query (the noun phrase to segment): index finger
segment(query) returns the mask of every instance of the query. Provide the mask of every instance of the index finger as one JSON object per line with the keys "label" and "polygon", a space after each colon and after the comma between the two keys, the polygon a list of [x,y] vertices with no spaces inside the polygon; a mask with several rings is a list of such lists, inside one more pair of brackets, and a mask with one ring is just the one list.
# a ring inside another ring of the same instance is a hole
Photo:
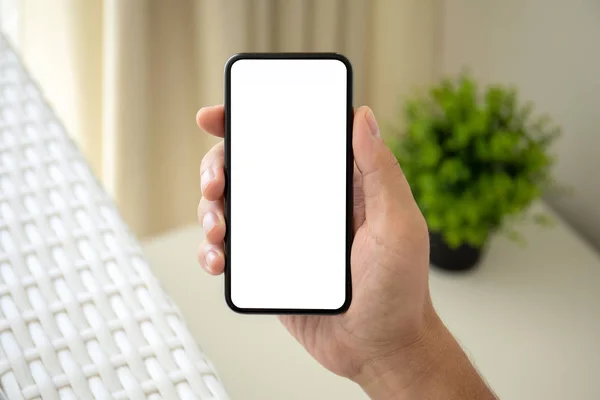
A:
{"label": "index finger", "polygon": [[201,129],[214,136],[220,137],[224,137],[224,118],[225,118],[223,105],[204,107],[199,110],[196,116],[196,121],[198,125]]}

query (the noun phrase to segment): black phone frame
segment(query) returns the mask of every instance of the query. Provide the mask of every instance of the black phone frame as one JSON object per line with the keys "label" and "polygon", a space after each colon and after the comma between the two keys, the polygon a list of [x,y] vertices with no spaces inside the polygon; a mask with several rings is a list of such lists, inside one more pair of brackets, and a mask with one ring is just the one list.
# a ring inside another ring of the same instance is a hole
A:
{"label": "black phone frame", "polygon": [[[230,309],[240,314],[298,314],[321,315],[334,315],[346,312],[349,308],[352,300],[351,257],[351,250],[354,233],[353,220],[353,184],[354,162],[352,143],[352,134],[354,113],[353,108],[353,71],[350,61],[343,55],[336,53],[239,53],[232,56],[225,65],[225,85],[224,146],[225,186],[224,207],[227,230],[224,243],[225,255],[225,300]],[[241,308],[234,304],[231,297],[231,272],[230,268],[231,254],[231,243],[229,239],[232,226],[231,221],[231,159],[230,155],[231,145],[231,69],[235,62],[244,59],[263,59],[338,60],[345,65],[347,72],[347,124],[346,129],[347,133],[346,176],[346,298],[342,306],[337,309],[317,309]]]}

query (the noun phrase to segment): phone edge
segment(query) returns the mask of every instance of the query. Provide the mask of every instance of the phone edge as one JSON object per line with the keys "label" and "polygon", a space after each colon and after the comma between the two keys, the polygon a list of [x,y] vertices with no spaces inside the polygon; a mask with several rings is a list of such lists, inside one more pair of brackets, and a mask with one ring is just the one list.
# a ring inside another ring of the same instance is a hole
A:
{"label": "phone edge", "polygon": [[[225,180],[224,201],[226,232],[224,241],[225,259],[224,273],[225,277],[224,292],[226,303],[231,310],[240,314],[309,315],[336,315],[344,313],[349,309],[353,298],[351,267],[351,251],[354,234],[353,223],[353,195],[354,161],[352,142],[352,135],[354,114],[353,101],[353,69],[349,59],[340,53],[329,52],[327,53],[238,53],[231,56],[227,61],[224,68],[224,169]],[[230,111],[231,103],[231,70],[236,61],[244,59],[332,59],[341,61],[346,66],[347,76],[346,106],[347,110],[346,173],[346,294],[344,303],[338,309],[289,309],[241,308],[235,305],[231,297],[231,276],[229,268],[231,244],[229,240],[230,192],[230,168],[230,147],[231,143],[230,136],[231,115]]]}

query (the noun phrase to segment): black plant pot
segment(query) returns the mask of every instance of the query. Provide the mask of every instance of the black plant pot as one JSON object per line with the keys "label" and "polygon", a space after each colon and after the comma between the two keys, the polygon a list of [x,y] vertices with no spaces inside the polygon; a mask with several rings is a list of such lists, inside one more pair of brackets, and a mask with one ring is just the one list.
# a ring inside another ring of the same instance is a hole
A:
{"label": "black plant pot", "polygon": [[467,244],[463,244],[457,248],[450,248],[443,240],[441,234],[432,232],[430,235],[430,262],[435,266],[442,269],[450,271],[465,271],[473,269],[477,265],[482,253],[482,249],[480,248],[473,247]]}

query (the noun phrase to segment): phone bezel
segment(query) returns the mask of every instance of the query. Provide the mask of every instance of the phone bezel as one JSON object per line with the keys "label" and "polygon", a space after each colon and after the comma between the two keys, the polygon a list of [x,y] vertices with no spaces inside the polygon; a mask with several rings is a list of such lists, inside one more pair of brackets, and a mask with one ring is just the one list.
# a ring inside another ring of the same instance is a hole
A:
{"label": "phone bezel", "polygon": [[[352,145],[353,111],[353,73],[350,61],[343,55],[336,53],[241,53],[231,56],[225,66],[225,113],[224,164],[226,184],[225,186],[224,207],[227,230],[224,243],[225,255],[225,300],[230,309],[238,313],[247,314],[298,314],[331,315],[343,313],[349,309],[352,299],[352,285],[350,260],[352,243],[354,234],[353,227],[353,181],[354,161]],[[230,217],[231,179],[230,175],[231,167],[230,149],[231,139],[230,127],[231,123],[231,69],[235,62],[244,59],[286,59],[319,60],[328,59],[341,61],[347,69],[347,115],[346,120],[347,142],[346,191],[346,298],[342,306],[337,309],[292,309],[270,308],[239,308],[233,302],[231,296],[231,273],[229,265],[231,258],[231,242],[228,237],[232,227]]]}

